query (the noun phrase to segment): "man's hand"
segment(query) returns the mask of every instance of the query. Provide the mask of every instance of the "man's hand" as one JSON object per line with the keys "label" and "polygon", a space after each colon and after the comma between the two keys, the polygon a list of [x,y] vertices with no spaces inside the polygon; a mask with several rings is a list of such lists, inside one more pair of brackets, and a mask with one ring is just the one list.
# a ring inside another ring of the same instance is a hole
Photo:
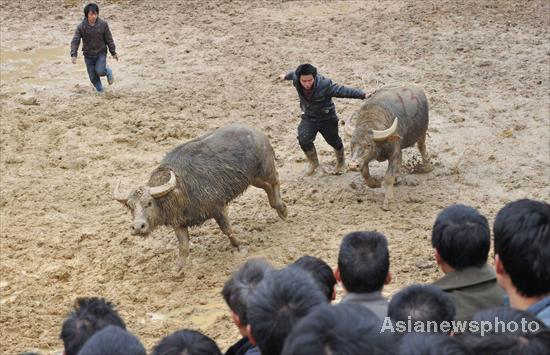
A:
{"label": "man's hand", "polygon": [[376,93],[377,90],[375,90],[369,93],[366,93],[364,98],[362,99],[367,99],[369,98]]}
{"label": "man's hand", "polygon": [[78,57],[71,57],[72,64],[76,64],[77,58]]}
{"label": "man's hand", "polygon": [[111,56],[117,61],[119,60],[118,55],[119,54],[115,54]]}
{"label": "man's hand", "polygon": [[278,77],[278,79],[282,81],[285,80],[286,73],[281,73]]}

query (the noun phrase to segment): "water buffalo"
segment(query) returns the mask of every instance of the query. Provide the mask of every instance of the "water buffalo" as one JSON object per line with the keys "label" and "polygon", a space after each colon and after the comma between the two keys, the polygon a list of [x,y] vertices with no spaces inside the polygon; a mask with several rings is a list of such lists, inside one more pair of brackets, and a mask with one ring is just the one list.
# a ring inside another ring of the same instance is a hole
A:
{"label": "water buffalo", "polygon": [[151,173],[148,185],[139,187],[128,193],[120,192],[120,181],[113,190],[113,198],[121,202],[130,209],[133,215],[132,233],[138,235],[147,235],[160,225],[172,226],[178,239],[179,253],[179,268],[184,266],[189,253],[189,238],[188,227],[198,225],[211,218],[215,219],[222,232],[228,236],[232,245],[238,248],[240,243],[232,234],[231,226],[227,214],[227,204],[246,190],[249,185],[264,189],[271,205],[283,220],[287,215],[287,208],[281,198],[278,174],[275,167],[274,152],[267,136],[260,131],[238,124],[234,124],[218,129],[208,134],[177,146],[165,156],[158,167]]}
{"label": "water buffalo", "polygon": [[355,171],[359,169],[368,186],[372,188],[380,187],[380,181],[371,176],[369,172],[369,162],[375,159],[380,162],[388,160],[388,166],[384,180],[386,192],[382,208],[388,211],[390,202],[393,198],[393,186],[402,161],[402,149],[410,147],[416,143],[421,154],[423,162],[423,171],[428,172],[432,170],[425,144],[428,121],[428,103],[423,89],[414,85],[394,85],[382,87],[362,104],[359,110],[352,115],[344,124],[344,128],[347,134],[351,136],[351,158],[348,166],[350,170]]}

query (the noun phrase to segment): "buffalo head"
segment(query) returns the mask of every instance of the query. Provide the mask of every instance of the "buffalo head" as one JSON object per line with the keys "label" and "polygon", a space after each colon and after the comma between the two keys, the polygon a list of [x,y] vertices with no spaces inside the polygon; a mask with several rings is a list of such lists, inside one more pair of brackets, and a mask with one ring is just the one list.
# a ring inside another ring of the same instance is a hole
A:
{"label": "buffalo head", "polygon": [[351,136],[351,157],[347,167],[352,171],[357,171],[363,163],[367,163],[373,160],[378,156],[377,143],[383,142],[389,140],[391,137],[396,136],[398,125],[398,117],[395,118],[391,127],[385,130],[371,130],[366,127],[357,128],[352,126],[351,121],[354,117],[352,116],[349,123],[346,123],[345,128],[346,133]]}
{"label": "buffalo head", "polygon": [[127,193],[120,192],[120,180],[113,190],[113,198],[128,207],[132,213],[133,217],[133,221],[131,227],[132,234],[137,235],[148,235],[158,225],[163,213],[159,208],[157,204],[156,199],[166,195],[176,187],[176,177],[174,172],[170,171],[170,178],[168,182],[162,185],[153,187],[145,186],[139,187]]}

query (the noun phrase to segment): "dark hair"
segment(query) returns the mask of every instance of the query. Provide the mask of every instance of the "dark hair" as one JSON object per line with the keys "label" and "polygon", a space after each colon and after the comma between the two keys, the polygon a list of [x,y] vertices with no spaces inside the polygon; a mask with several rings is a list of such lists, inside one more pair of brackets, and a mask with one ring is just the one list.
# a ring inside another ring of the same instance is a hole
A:
{"label": "dark hair", "polygon": [[97,4],[93,3],[88,3],[84,8],[84,14],[86,18],[88,17],[88,13],[91,11],[97,14],[99,14],[99,8]]}
{"label": "dark hair", "polygon": [[282,270],[268,273],[250,296],[247,304],[248,318],[252,334],[262,355],[277,355],[281,353],[286,338],[298,320],[302,318],[319,305],[328,303],[325,297],[308,274],[302,270],[295,268],[288,267]]}
{"label": "dark hair", "polygon": [[78,298],[74,304],[74,310],[67,317],[63,323],[60,337],[64,343],[65,355],[76,355],[88,339],[98,331],[109,325],[117,326],[126,330],[126,325],[120,317],[115,309],[114,305],[102,298],[93,297],[91,298]]}
{"label": "dark hair", "polygon": [[399,341],[398,348],[398,353],[401,354],[442,355],[468,355],[473,354],[468,347],[456,338],[442,334],[426,333],[409,333],[402,336]]}
{"label": "dark hair", "polygon": [[394,352],[390,345],[394,342],[388,340],[393,337],[388,333],[380,333],[381,323],[375,314],[362,305],[346,303],[333,306],[329,305],[320,306],[298,322],[291,333],[287,338],[282,353],[284,355],[308,355],[313,354],[320,355],[343,354],[386,354]]}
{"label": "dark hair", "polygon": [[457,270],[461,270],[467,267],[479,267],[484,265],[487,261],[490,245],[490,229],[486,218],[475,209],[468,206],[458,204],[447,207],[438,215],[432,230],[432,246],[436,249],[443,260],[453,268]]}
{"label": "dark hair", "polygon": [[[412,285],[403,289],[393,296],[388,307],[388,316],[395,322],[400,321],[407,322],[409,316],[414,324],[415,321],[427,322],[429,321],[436,322],[439,326],[443,321],[450,322],[454,319],[455,313],[455,307],[449,296],[443,290],[431,285]],[[441,330],[438,325],[437,330]]]}
{"label": "dark hair", "polygon": [[550,292],[550,205],[545,202],[523,199],[508,204],[499,211],[494,222],[494,249],[505,269],[519,293],[527,297],[541,296]]}
{"label": "dark hair", "polygon": [[119,327],[110,325],[97,332],[87,341],[77,355],[118,355],[122,354],[127,355],[146,355],[146,350],[140,342],[134,335]]}
{"label": "dark hair", "polygon": [[230,279],[224,284],[222,291],[222,295],[230,309],[238,315],[241,325],[245,326],[248,325],[248,318],[246,309],[248,297],[262,279],[264,278],[265,274],[274,269],[265,260],[257,259],[250,259],[245,262],[238,270],[234,272]]}
{"label": "dark hair", "polygon": [[[491,354],[548,354],[550,347],[550,331],[546,325],[539,319],[528,312],[507,307],[498,307],[479,311],[474,315],[472,321],[479,325],[479,329],[483,326],[483,322],[488,322],[492,324],[492,327],[482,333],[480,329],[475,330],[470,328],[460,337],[463,342],[470,345],[474,353]],[[542,346],[546,343],[546,351]],[[510,325],[515,323],[513,330]]]}
{"label": "dark hair", "polygon": [[501,333],[482,336],[469,336],[461,337],[461,340],[468,345],[474,354],[495,355],[546,355],[550,353],[550,330],[546,329],[539,332],[525,335],[520,335]]}
{"label": "dark hair", "polygon": [[387,241],[384,235],[373,231],[368,232],[354,232],[347,235],[342,240],[338,257],[338,265],[342,282],[348,292],[363,293],[378,291],[382,289],[389,270],[389,254]]}
{"label": "dark hair", "polygon": [[303,75],[313,75],[313,77],[316,77],[317,73],[317,69],[312,65],[308,63],[307,63],[299,65],[296,69],[295,73],[298,78]]}
{"label": "dark hair", "polygon": [[329,265],[326,262],[319,258],[307,255],[303,256],[290,265],[292,267],[297,267],[302,269],[308,272],[313,279],[318,285],[327,298],[329,302],[333,299],[332,298],[336,281],[333,271]]}
{"label": "dark hair", "polygon": [[[478,311],[473,317],[472,321],[479,323],[487,321],[495,324],[495,328],[483,334],[505,333],[521,335],[525,335],[535,333],[541,330],[548,329],[544,322],[527,311],[520,310],[508,307],[497,307]],[[520,327],[513,331],[509,329],[510,328],[505,325],[513,322],[519,324],[523,323],[532,325],[534,327],[536,324],[536,329],[531,330],[527,326],[525,330]],[[479,334],[479,332],[473,333],[470,334]]]}
{"label": "dark hair", "polygon": [[170,335],[163,338],[153,349],[152,355],[179,355],[183,354],[190,355],[221,355],[221,352],[215,342],[210,338],[197,331],[184,329],[175,332]]}

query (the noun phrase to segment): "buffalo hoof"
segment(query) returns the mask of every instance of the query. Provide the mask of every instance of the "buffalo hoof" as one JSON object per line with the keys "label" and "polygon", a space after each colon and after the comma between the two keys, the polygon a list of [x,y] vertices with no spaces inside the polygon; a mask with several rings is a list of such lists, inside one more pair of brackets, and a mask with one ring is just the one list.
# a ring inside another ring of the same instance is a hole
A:
{"label": "buffalo hoof", "polygon": [[286,205],[285,205],[281,208],[277,209],[277,211],[278,215],[281,219],[286,221],[288,216],[288,211]]}
{"label": "buffalo hoof", "polygon": [[373,178],[366,181],[367,186],[371,188],[380,188],[381,186],[381,181]]}
{"label": "buffalo hoof", "polygon": [[343,168],[339,169],[335,169],[335,172],[334,170],[333,175],[343,175],[345,173],[345,169]]}
{"label": "buffalo hoof", "polygon": [[433,171],[434,169],[433,165],[430,163],[426,163],[418,167],[417,171],[420,173],[428,173]]}
{"label": "buffalo hoof", "polygon": [[180,276],[184,276],[187,263],[186,261],[182,259],[178,259],[178,260],[174,268],[174,272],[178,273]]}
{"label": "buffalo hoof", "polygon": [[238,253],[242,255],[247,255],[249,250],[247,249],[249,248],[243,245],[239,245],[233,249],[233,253]]}

